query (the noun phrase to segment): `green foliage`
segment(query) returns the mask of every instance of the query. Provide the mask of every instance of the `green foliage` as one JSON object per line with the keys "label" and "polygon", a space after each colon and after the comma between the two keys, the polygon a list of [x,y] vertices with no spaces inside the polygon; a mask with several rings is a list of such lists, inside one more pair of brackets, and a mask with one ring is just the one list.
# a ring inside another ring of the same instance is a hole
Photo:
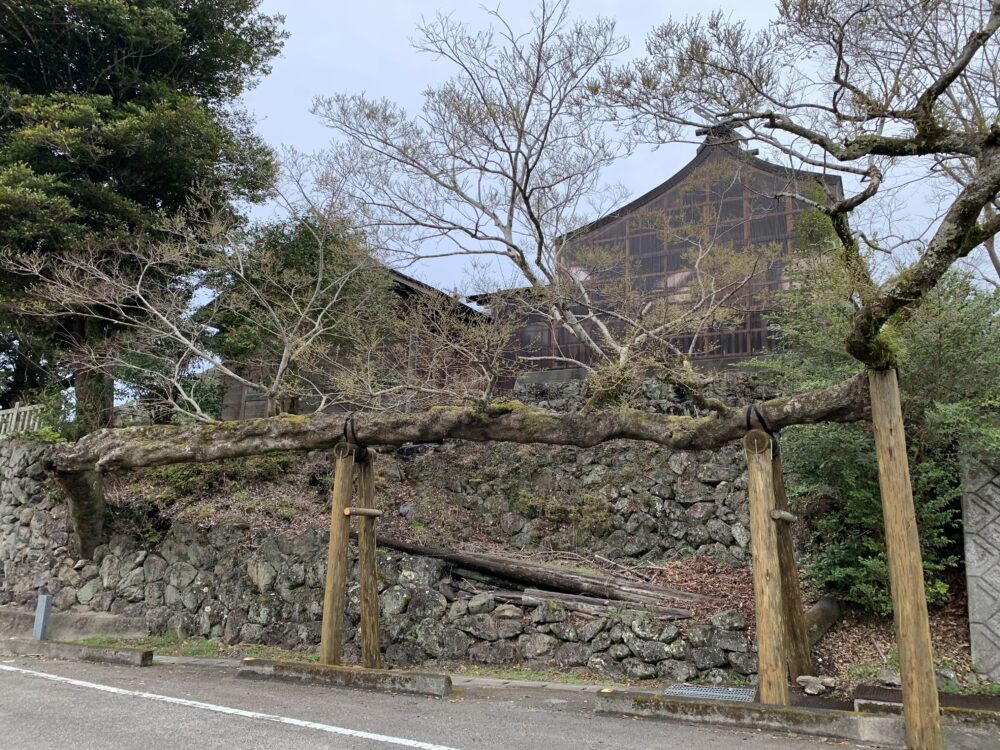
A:
{"label": "green foliage", "polygon": [[[211,337],[210,346],[230,361],[267,366],[281,360],[281,348],[285,343],[278,331],[292,330],[303,316],[303,324],[313,325],[318,310],[324,310],[320,323],[330,333],[316,343],[323,347],[335,346],[339,340],[355,340],[362,322],[370,325],[375,317],[369,307],[384,311],[393,299],[390,295],[391,281],[384,268],[372,263],[355,240],[336,226],[320,225],[306,221],[290,221],[260,225],[251,230],[244,249],[240,249],[239,275],[232,272],[232,262],[211,274],[206,286],[214,291],[216,299],[200,312],[218,332]],[[260,313],[261,296],[269,301],[268,317]],[[261,336],[262,328],[274,329],[275,336]]]}
{"label": "green foliage", "polygon": [[[191,393],[191,397],[198,403],[203,412],[214,419],[221,419],[222,404],[225,388],[217,374],[213,370],[209,372],[188,376],[188,382],[183,382],[183,386]],[[172,422],[184,422],[183,418],[178,415],[172,415]]]}
{"label": "green foliage", "polygon": [[75,437],[73,417],[74,407],[67,391],[59,388],[56,384],[49,384],[45,388],[24,393],[26,406],[42,406],[38,427],[30,431],[22,432],[17,436],[21,439],[52,443],[63,441]]}
{"label": "green foliage", "polygon": [[80,638],[73,642],[89,646],[101,647],[150,649],[160,655],[217,658],[247,658],[278,659],[302,662],[311,662],[318,661],[318,654],[314,652],[289,650],[258,644],[236,644],[228,646],[213,639],[195,637],[183,638],[173,632],[145,636],[144,638],[124,638],[112,635],[97,635]]}
{"label": "green foliage", "polygon": [[236,98],[255,77],[268,73],[268,62],[279,52],[283,36],[277,27],[282,18],[258,14],[259,0],[76,0],[54,3],[47,0],[21,0],[0,5],[0,57],[4,78],[16,81],[19,87],[35,93],[82,90],[110,96],[116,100],[153,99],[169,88],[217,102]]}
{"label": "green foliage", "polygon": [[105,508],[105,526],[117,533],[125,534],[138,540],[145,545],[154,545],[162,541],[170,528],[171,521],[162,515],[159,507],[155,500],[145,497],[140,497],[127,504],[108,503]]}
{"label": "green foliage", "polygon": [[[899,363],[911,474],[929,602],[940,603],[948,599],[947,572],[959,563],[960,451],[1000,449],[1000,431],[996,420],[1000,371],[1000,294],[985,292],[960,273],[953,273],[945,277],[905,321],[894,321],[883,333]],[[783,442],[790,490],[800,514],[812,520],[812,540],[807,556],[808,575],[822,588],[873,612],[891,612],[878,475],[870,424],[800,426],[786,431]],[[783,388],[804,389],[830,385],[860,370],[841,345],[853,311],[847,292],[849,281],[837,264],[804,267],[784,309],[773,318],[773,329],[783,344],[782,352],[756,364]]]}
{"label": "green foliage", "polygon": [[279,18],[257,13],[258,0],[160,0],[153,4],[131,0],[77,0],[60,4],[38,0],[0,5],[0,108],[0,243],[7,247],[58,252],[91,234],[105,235],[149,225],[158,213],[183,209],[195,186],[213,188],[225,201],[233,197],[255,197],[268,188],[274,175],[270,154],[239,114],[226,106],[268,69],[267,62],[280,48]]}
{"label": "green foliage", "polygon": [[[136,232],[154,230],[162,219],[189,210],[195,193],[208,197],[205,208],[227,211],[233,199],[259,199],[270,189],[276,172],[271,153],[233,103],[268,70],[268,61],[278,53],[284,36],[279,29],[280,17],[259,13],[260,0],[72,0],[55,3],[45,0],[24,0],[0,5],[0,254],[30,252],[52,257],[95,245],[128,258],[115,240]],[[54,338],[65,348],[84,348],[79,326],[50,323],[48,318],[28,327],[12,313],[29,317],[39,311],[30,278],[0,273],[0,360],[28,338],[35,348],[49,348]],[[49,367],[48,377],[57,381],[66,375]],[[89,326],[89,336],[100,339],[102,333]]]}
{"label": "green foliage", "polygon": [[[864,609],[888,615],[892,611],[874,444],[869,429],[860,425],[825,424],[800,427],[787,433],[784,452],[792,500],[813,522],[812,544],[805,558],[809,577],[823,590],[834,593]],[[912,478],[925,571],[928,601],[934,604],[946,602],[949,592],[941,576],[958,562],[954,545],[957,528],[958,484],[950,455],[912,465]]]}
{"label": "green foliage", "polygon": [[272,479],[285,473],[293,467],[302,458],[293,454],[265,454],[235,460],[185,464],[175,464],[146,470],[147,475],[163,482],[169,487],[177,498],[210,496],[214,491],[227,484],[244,484]]}
{"label": "green foliage", "polygon": [[221,419],[222,403],[225,389],[215,369],[189,368],[187,373],[178,376],[179,388],[172,386],[175,362],[183,361],[182,354],[171,350],[170,342],[160,342],[161,349],[152,353],[137,349],[129,353],[127,365],[119,367],[116,373],[119,399],[127,399],[127,406],[119,407],[116,417],[120,427],[132,424],[183,424],[195,421],[187,414],[173,410],[164,402],[170,397],[193,411],[192,400],[206,417],[217,420]]}
{"label": "green foliage", "polygon": [[616,362],[608,362],[601,365],[588,376],[587,383],[588,398],[585,408],[620,407],[627,407],[635,404],[641,393],[643,377],[640,363],[621,364]]}
{"label": "green foliage", "polygon": [[43,405],[40,433],[46,436],[47,440],[54,441],[71,438],[74,434],[73,415],[73,405],[66,389],[61,388],[59,384],[51,383],[44,388],[28,394],[28,399],[31,404]]}

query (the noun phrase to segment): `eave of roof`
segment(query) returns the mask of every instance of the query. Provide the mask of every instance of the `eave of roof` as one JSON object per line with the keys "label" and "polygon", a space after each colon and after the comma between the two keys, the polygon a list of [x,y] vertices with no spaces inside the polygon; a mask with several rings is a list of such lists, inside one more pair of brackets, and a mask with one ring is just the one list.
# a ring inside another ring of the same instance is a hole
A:
{"label": "eave of roof", "polygon": [[783,167],[759,158],[752,153],[741,149],[735,143],[706,143],[699,146],[696,156],[668,179],[644,194],[588,224],[563,235],[560,239],[569,239],[595,231],[633,212],[649,202],[681,184],[688,176],[702,164],[720,151],[761,171],[777,175],[786,175],[791,174],[823,181],[839,195],[842,194],[842,178],[837,175]]}
{"label": "eave of roof", "polygon": [[[780,176],[793,175],[822,181],[838,195],[843,195],[842,179],[839,175],[823,173],[780,166],[759,158],[752,153],[741,149],[735,140],[730,143],[717,141],[700,145],[695,157],[665,181],[644,194],[588,224],[561,236],[558,240],[567,240],[593,232],[630,214],[649,202],[681,184],[688,176],[707,160],[722,151],[729,156],[763,172]],[[485,304],[499,292],[493,292],[468,296],[469,301],[479,304]],[[521,294],[531,291],[534,287],[526,286],[502,290],[504,294]]]}
{"label": "eave of roof", "polygon": [[406,295],[438,295],[447,299],[452,302],[465,314],[472,316],[481,316],[482,312],[461,301],[456,300],[450,295],[439,289],[418,280],[390,267],[387,267],[388,272],[399,290]]}
{"label": "eave of roof", "polygon": [[386,267],[394,282],[408,291],[414,293],[439,294],[447,296],[443,291],[402,273],[394,268]]}

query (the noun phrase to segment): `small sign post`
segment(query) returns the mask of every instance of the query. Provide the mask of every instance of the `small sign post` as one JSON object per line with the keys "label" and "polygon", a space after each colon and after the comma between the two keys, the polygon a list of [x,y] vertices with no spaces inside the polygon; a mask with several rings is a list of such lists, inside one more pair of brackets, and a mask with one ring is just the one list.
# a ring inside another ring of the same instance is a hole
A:
{"label": "small sign post", "polygon": [[33,633],[34,640],[48,640],[48,635],[49,617],[51,612],[52,602],[52,596],[45,592],[44,587],[39,594],[37,602]]}

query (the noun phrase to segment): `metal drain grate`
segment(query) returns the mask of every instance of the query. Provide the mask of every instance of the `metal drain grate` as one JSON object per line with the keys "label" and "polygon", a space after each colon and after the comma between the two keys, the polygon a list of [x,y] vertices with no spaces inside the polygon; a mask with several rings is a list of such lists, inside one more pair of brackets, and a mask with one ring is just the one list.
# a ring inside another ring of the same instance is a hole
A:
{"label": "metal drain grate", "polygon": [[754,701],[756,690],[752,688],[713,686],[695,686],[684,684],[673,684],[664,689],[664,696],[673,696],[737,702],[745,702],[749,703]]}

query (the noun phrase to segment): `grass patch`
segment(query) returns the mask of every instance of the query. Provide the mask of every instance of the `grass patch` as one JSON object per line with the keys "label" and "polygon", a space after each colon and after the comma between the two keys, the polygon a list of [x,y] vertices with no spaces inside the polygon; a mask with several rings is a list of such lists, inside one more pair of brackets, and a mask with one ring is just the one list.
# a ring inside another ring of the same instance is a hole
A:
{"label": "grass patch", "polygon": [[993,696],[1000,696],[1000,683],[990,681],[992,682],[982,683],[972,686],[967,687],[964,692],[969,694]]}
{"label": "grass patch", "polygon": [[278,647],[255,644],[237,644],[229,646],[213,639],[197,638],[182,638],[172,633],[136,639],[105,635],[87,636],[73,642],[78,644],[99,647],[149,649],[158,655],[211,658],[255,658],[301,662],[318,662],[318,653],[283,649]]}

